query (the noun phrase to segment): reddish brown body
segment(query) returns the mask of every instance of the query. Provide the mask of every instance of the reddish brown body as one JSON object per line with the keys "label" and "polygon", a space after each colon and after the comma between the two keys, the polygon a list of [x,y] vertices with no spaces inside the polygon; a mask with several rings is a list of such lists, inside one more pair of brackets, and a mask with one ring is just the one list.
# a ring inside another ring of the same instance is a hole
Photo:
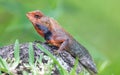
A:
{"label": "reddish brown body", "polygon": [[50,18],[44,15],[39,11],[38,10],[36,11],[28,12],[27,15],[28,19],[31,21],[34,26],[36,30],[41,36],[45,38],[46,42],[58,47],[59,47],[58,52],[62,51],[60,50],[65,50],[69,52],[72,56],[77,57],[78,57],[81,64],[92,74],[96,74],[97,72],[96,67],[88,51],[80,44],[68,33],[52,18]]}

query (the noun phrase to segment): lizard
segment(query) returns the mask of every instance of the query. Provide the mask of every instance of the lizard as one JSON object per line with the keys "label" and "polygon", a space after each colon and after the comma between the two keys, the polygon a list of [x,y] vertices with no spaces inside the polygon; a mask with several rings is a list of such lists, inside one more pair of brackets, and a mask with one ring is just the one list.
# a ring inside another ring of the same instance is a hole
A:
{"label": "lizard", "polygon": [[75,57],[76,58],[77,56],[79,61],[85,69],[87,69],[88,72],[92,75],[96,75],[97,73],[97,69],[95,63],[94,63],[92,58],[90,54],[87,49],[83,46],[77,41],[67,32],[59,25],[57,21],[50,17],[46,16],[40,11],[39,10],[35,10],[35,11],[28,12],[26,15],[27,17],[31,22],[36,30],[46,41],[46,43],[48,43],[54,46],[58,47],[57,53],[62,52],[60,51],[65,50],[70,53],[73,57]]}

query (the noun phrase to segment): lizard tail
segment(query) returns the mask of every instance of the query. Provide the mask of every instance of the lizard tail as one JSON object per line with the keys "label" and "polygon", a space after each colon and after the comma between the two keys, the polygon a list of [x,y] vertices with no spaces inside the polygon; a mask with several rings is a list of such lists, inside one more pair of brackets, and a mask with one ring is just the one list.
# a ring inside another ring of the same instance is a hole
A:
{"label": "lizard tail", "polygon": [[92,59],[86,57],[82,57],[80,60],[80,62],[87,71],[92,75],[96,75],[97,74],[97,70],[96,66],[93,61]]}

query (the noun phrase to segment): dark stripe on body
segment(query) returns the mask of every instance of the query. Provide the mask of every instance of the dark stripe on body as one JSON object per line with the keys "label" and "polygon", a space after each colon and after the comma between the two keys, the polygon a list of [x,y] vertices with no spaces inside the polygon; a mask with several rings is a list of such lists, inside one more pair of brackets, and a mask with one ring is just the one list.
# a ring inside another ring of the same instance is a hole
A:
{"label": "dark stripe on body", "polygon": [[51,31],[45,26],[40,24],[36,24],[36,25],[38,28],[39,29],[42,31],[43,31],[44,35],[44,39],[46,40],[50,40],[52,35]]}

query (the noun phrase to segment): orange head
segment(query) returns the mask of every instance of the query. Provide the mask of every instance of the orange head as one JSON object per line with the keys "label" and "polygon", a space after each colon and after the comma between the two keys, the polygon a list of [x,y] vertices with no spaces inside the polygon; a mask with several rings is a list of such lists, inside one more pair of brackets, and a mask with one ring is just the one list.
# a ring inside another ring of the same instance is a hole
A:
{"label": "orange head", "polygon": [[39,10],[35,10],[37,11],[28,12],[26,15],[30,21],[34,24],[44,16]]}
{"label": "orange head", "polygon": [[28,18],[33,24],[35,27],[36,23],[38,23],[48,27],[49,21],[49,17],[45,16],[44,15],[43,13],[38,10],[30,12],[29,11],[26,15]]}
{"label": "orange head", "polygon": [[45,15],[38,10],[30,12],[29,11],[26,15],[28,18],[32,23],[37,31],[40,35],[46,38],[46,34],[48,38],[48,35],[51,36],[51,33],[49,29],[49,25],[50,25],[49,21],[49,17],[43,16]]}

